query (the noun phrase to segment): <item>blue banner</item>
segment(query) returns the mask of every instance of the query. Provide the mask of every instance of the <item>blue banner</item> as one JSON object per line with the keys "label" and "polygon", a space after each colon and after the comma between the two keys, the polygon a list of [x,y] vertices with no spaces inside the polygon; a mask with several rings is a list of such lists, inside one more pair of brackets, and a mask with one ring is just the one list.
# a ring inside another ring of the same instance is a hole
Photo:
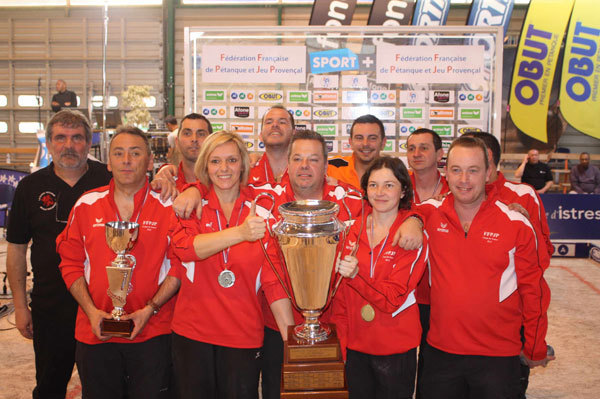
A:
{"label": "blue banner", "polygon": [[550,238],[553,240],[576,239],[581,239],[600,240],[600,195],[572,194],[542,194],[541,198],[545,208],[550,232]]}
{"label": "blue banner", "polygon": [[412,25],[440,26],[445,25],[448,17],[450,6],[450,0],[417,0],[414,13]]}
{"label": "blue banner", "polygon": [[[445,25],[448,17],[450,6],[450,0],[417,0],[413,17],[412,25],[417,26],[440,26]],[[438,37],[432,34],[418,34],[412,42],[415,45],[436,45],[438,41]]]}
{"label": "blue banner", "polygon": [[342,49],[332,50],[317,52],[313,52],[309,54],[311,71],[314,74],[319,74],[340,71],[360,70],[357,54],[346,48]]}
{"label": "blue banner", "polygon": [[505,37],[507,32],[514,4],[514,0],[473,0],[468,19],[467,25],[476,26],[502,26]]}

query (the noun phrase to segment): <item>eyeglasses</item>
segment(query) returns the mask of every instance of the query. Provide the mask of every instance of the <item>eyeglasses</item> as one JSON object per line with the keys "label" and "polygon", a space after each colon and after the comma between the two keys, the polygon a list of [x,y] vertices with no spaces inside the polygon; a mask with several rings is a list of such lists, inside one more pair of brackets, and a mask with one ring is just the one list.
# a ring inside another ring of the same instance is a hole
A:
{"label": "eyeglasses", "polygon": [[[59,210],[59,206],[60,202],[59,201],[61,193],[59,192],[56,199],[55,208],[55,221],[58,223],[62,223],[67,224],[68,222],[68,220],[65,220],[59,219],[59,214],[58,216]],[[68,219],[68,214],[66,218],[67,219]],[[61,215],[62,217],[62,213],[61,211]]]}

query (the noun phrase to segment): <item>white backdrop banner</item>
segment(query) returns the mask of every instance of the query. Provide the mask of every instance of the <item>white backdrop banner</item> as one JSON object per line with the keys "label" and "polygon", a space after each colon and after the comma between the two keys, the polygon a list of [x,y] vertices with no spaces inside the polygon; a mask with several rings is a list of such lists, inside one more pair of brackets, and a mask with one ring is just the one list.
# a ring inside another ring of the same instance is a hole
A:
{"label": "white backdrop banner", "polygon": [[203,81],[213,83],[232,83],[236,82],[257,83],[278,83],[282,82],[297,83],[306,83],[306,46],[225,46],[203,45],[202,50],[202,59],[201,64]]}
{"label": "white backdrop banner", "polygon": [[484,84],[484,46],[464,45],[453,45],[417,46],[393,45],[382,43],[377,46],[377,73],[376,77],[377,83],[455,83]]}

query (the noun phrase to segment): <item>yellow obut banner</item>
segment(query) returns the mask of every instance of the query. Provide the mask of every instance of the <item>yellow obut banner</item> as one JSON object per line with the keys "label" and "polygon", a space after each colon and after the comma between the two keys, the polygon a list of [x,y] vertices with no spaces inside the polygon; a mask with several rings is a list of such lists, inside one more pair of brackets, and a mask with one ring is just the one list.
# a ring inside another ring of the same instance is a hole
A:
{"label": "yellow obut banner", "polygon": [[517,127],[526,134],[542,142],[547,142],[547,115],[553,79],[563,37],[573,5],[574,0],[532,0],[529,6],[522,30],[515,60],[509,101],[511,118]]}
{"label": "yellow obut banner", "polygon": [[588,135],[600,139],[600,98],[599,94],[600,76],[600,0],[576,0],[571,17],[568,33],[566,40],[565,52],[562,70],[560,94],[560,107],[564,117],[571,126]]}

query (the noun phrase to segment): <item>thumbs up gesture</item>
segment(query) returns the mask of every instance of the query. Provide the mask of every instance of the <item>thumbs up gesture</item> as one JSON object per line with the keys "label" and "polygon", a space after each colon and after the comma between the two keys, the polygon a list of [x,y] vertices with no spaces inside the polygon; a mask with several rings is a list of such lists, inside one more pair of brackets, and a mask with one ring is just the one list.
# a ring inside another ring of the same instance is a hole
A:
{"label": "thumbs up gesture", "polygon": [[240,231],[242,236],[245,241],[253,242],[264,237],[266,230],[266,225],[264,220],[260,217],[256,215],[256,205],[254,202],[251,207],[250,212],[240,227]]}

